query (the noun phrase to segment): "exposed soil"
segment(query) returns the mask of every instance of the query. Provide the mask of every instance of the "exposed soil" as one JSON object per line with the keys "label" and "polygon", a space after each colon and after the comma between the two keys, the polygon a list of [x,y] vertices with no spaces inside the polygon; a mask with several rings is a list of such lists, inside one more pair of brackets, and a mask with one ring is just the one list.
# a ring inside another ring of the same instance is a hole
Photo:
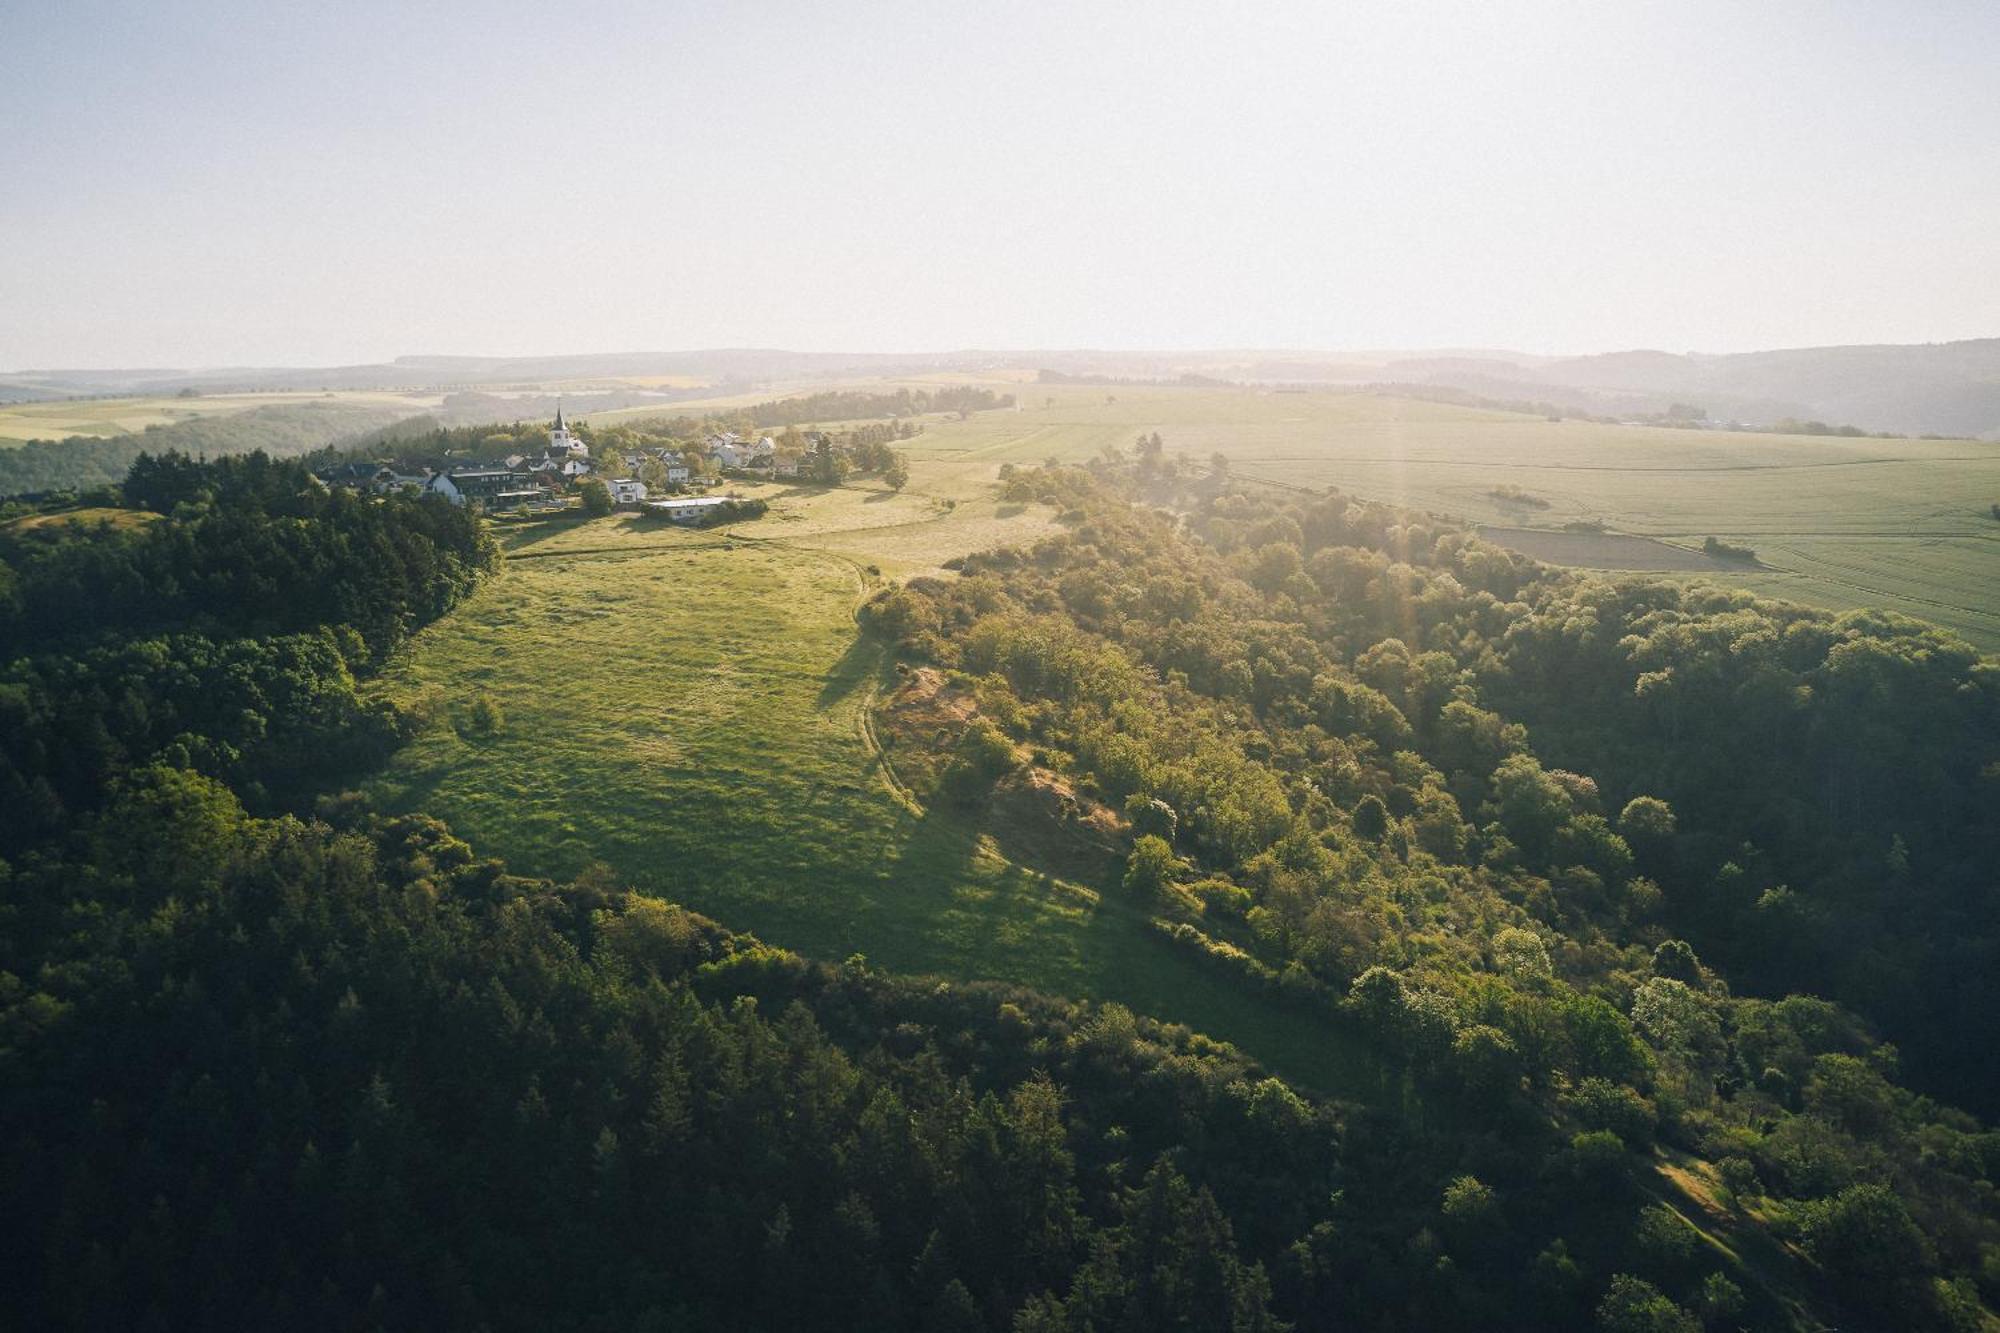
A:
{"label": "exposed soil", "polygon": [[[1027,750],[1016,747],[1022,766],[1000,779],[975,815],[982,831],[992,837],[1006,857],[1028,868],[1095,885],[1104,881],[1122,859],[1129,827],[1118,811],[1077,790],[1071,780],[1048,768],[1029,763]],[[953,685],[934,667],[911,669],[877,707],[876,733],[899,779],[925,802],[939,801],[938,783],[956,745],[979,711],[972,693]]]}

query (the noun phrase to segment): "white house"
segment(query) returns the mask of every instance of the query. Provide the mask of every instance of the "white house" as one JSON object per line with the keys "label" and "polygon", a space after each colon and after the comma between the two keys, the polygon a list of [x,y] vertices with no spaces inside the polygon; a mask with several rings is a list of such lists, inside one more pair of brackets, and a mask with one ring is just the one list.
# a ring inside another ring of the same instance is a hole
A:
{"label": "white house", "polygon": [[648,489],[644,482],[630,478],[613,479],[606,483],[615,504],[636,504],[644,501],[647,497]]}
{"label": "white house", "polygon": [[667,481],[671,484],[685,484],[691,476],[691,469],[688,464],[683,461],[676,459],[662,463]]}
{"label": "white house", "polygon": [[722,497],[699,497],[695,498],[652,500],[645,502],[645,507],[677,523],[698,524],[713,516],[714,511],[727,501]]}

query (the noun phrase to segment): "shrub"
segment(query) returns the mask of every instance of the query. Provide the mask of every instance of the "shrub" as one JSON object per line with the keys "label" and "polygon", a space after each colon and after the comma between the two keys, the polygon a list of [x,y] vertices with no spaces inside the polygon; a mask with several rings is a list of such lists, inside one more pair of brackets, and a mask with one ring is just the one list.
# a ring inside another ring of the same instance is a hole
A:
{"label": "shrub", "polygon": [[1606,1333],[1700,1333],[1701,1326],[1694,1316],[1681,1309],[1650,1283],[1629,1274],[1618,1274],[1613,1277],[1607,1294],[1597,1309],[1597,1325]]}
{"label": "shrub", "polygon": [[473,735],[492,736],[503,730],[505,724],[504,711],[497,699],[489,693],[482,691],[473,698],[468,707],[467,728]]}
{"label": "shrub", "polygon": [[1205,913],[1219,918],[1240,921],[1246,918],[1254,901],[1249,891],[1225,879],[1208,878],[1191,885],[1189,891],[1201,903]]}
{"label": "shrub", "polygon": [[1652,1105],[1635,1090],[1600,1077],[1584,1078],[1562,1101],[1562,1108],[1586,1129],[1612,1132],[1623,1143],[1634,1148],[1645,1148],[1652,1143],[1657,1119]]}
{"label": "shrub", "polygon": [[1174,841],[1178,826],[1178,817],[1172,806],[1161,800],[1135,793],[1125,803],[1125,813],[1136,834],[1155,836],[1170,844]]}
{"label": "shrub", "polygon": [[1014,747],[1004,734],[988,720],[978,719],[970,726],[961,738],[943,775],[942,782],[946,794],[962,804],[969,804],[980,799],[1000,777],[1015,766]]}
{"label": "shrub", "polygon": [[1138,837],[1128,858],[1122,884],[1129,894],[1146,901],[1154,900],[1171,885],[1178,867],[1172,848],[1164,839],[1149,834]]}

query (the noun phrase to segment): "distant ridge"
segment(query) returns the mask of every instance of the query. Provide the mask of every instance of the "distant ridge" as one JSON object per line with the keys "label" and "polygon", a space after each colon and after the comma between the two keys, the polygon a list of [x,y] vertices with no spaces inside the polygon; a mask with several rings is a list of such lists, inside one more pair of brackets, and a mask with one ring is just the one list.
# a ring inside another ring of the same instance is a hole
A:
{"label": "distant ridge", "polygon": [[1644,348],[1564,358],[1491,349],[1444,349],[1396,351],[1007,349],[896,353],[798,352],[764,347],[500,357],[430,354],[401,356],[385,363],[326,367],[66,369],[0,373],[0,401],[75,396],[297,389],[428,389],[679,375],[727,386],[844,376],[1037,370],[1163,380],[1189,374],[1248,383],[1362,384],[1396,382],[1447,387],[1494,398],[1544,402],[1572,411],[1614,415],[1660,413],[1677,404],[1701,408],[1711,419],[1766,426],[1788,418],[1857,426],[1867,430],[2000,437],[2000,337],[1940,343],[1828,346],[1727,354],[1675,353]]}

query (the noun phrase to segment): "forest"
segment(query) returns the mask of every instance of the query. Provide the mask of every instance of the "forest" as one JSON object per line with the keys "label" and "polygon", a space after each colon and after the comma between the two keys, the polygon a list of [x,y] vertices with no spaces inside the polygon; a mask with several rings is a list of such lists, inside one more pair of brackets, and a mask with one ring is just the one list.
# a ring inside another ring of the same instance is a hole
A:
{"label": "forest", "polygon": [[[1135,836],[1124,884],[1170,936],[1232,974],[1363,1030],[1420,1101],[1427,1087],[1503,1117],[1600,1134],[1711,1160],[1749,1217],[1806,1250],[1856,1317],[1915,1323],[1919,1306],[1949,1323],[1995,1281],[1994,1135],[1980,1124],[2000,1099],[1990,1063],[2000,911],[1991,870],[2000,842],[2000,671],[1953,636],[1884,612],[1832,615],[1703,585],[1593,578],[1532,565],[1439,518],[1329,494],[1244,486],[1166,456],[1153,435],[1117,463],[1013,472],[1006,493],[1062,508],[1069,534],[964,560],[955,580],[919,580],[879,595],[866,611],[910,661],[940,665],[977,705],[938,780],[939,792],[973,803],[1008,769],[1027,763],[1075,780],[1084,795],[1123,810]],[[1865,1207],[1893,1266],[1836,1251],[1827,1210]],[[1908,1274],[1938,1271],[1933,1302],[1912,1303]],[[1639,1244],[1649,1223],[1643,1210],[1623,1220]],[[1678,1296],[1665,1271],[1640,1271]]]}
{"label": "forest", "polygon": [[862,609],[865,629],[975,702],[935,758],[936,798],[975,805],[1010,768],[1044,768],[1119,813],[1127,848],[1118,892],[1233,983],[1278,997],[1373,1051],[1372,1084],[1337,1100],[1300,1091],[1230,1048],[1120,1007],[790,954],[593,872],[562,883],[516,875],[430,817],[378,813],[349,788],[418,721],[367,694],[366,678],[500,564],[481,522],[435,497],[376,500],[325,491],[297,460],[140,457],[117,498],[147,522],[0,529],[0,797],[14,813],[0,842],[0,1195],[26,1242],[0,1257],[14,1317],[27,1327],[909,1328],[975,1330],[1978,1327],[2000,1292],[1992,1034],[2000,672],[1949,634],[1878,612],[1836,616],[1699,585],[1597,579],[1535,565],[1446,520],[1342,496],[1255,486],[1166,455],[1156,436],[1092,466],[1007,470],[1006,499],[1053,506],[1060,533],[883,590]]}

